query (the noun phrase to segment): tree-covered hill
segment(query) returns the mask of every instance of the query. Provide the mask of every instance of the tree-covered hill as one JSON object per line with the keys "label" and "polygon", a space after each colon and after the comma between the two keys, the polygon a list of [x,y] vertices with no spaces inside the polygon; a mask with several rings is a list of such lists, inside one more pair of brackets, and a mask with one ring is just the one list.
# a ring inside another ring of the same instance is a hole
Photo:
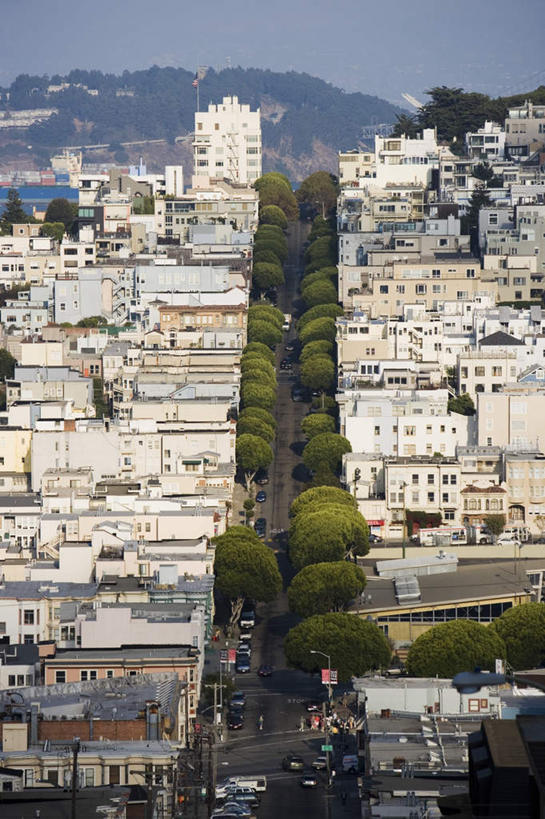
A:
{"label": "tree-covered hill", "polygon": [[[163,138],[170,140],[193,130],[196,94],[192,84],[194,73],[180,68],[154,68],[115,75],[94,71],[74,70],[66,76],[18,76],[9,88],[0,89],[4,107],[12,109],[54,107],[59,111],[47,121],[30,127],[26,135],[36,149],[51,149],[66,145],[108,143],[113,144],[129,140]],[[294,172],[300,162],[308,169],[312,164],[312,156],[321,151],[333,155],[339,150],[356,147],[360,143],[362,126],[394,122],[401,109],[380,98],[359,93],[347,93],[322,80],[303,73],[289,72],[283,73],[257,69],[230,68],[217,72],[211,68],[200,83],[200,107],[206,109],[209,102],[220,102],[224,95],[237,95],[240,101],[262,109],[265,166],[269,168],[282,166]],[[69,83],[70,87],[56,93],[48,93],[48,86]],[[87,89],[96,90],[99,94],[90,94]]]}

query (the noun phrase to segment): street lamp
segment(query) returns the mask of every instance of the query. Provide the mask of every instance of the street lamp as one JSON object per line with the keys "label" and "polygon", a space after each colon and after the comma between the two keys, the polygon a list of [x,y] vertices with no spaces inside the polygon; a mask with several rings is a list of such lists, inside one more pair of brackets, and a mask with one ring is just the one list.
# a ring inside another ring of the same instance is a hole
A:
{"label": "street lamp", "polygon": [[[324,715],[325,729],[325,741],[326,747],[329,747],[329,724],[328,719],[331,713],[332,690],[331,685],[331,656],[328,654],[319,650],[312,650],[311,648],[310,653],[316,655],[320,655],[326,658],[328,662],[328,689],[329,715]],[[331,787],[331,772],[330,751],[326,750],[327,770],[327,783],[328,791]]]}

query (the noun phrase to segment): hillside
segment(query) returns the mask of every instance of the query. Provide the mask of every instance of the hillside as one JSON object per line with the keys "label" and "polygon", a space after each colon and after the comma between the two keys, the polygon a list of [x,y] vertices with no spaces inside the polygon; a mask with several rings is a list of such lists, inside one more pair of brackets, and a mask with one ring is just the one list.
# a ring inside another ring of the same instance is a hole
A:
{"label": "hillside", "polygon": [[[174,138],[192,132],[197,93],[191,85],[195,74],[183,69],[153,67],[147,70],[123,73],[119,76],[100,72],[75,70],[63,77],[19,75],[9,88],[0,89],[0,107],[9,110],[36,108],[54,108],[59,111],[46,122],[0,136],[0,166],[28,154],[27,144],[31,143],[35,162],[43,164],[44,157],[61,146],[107,143],[119,151],[119,142],[146,139],[165,139],[173,146],[173,156],[179,157],[180,151],[174,149]],[[393,123],[402,111],[381,98],[358,93],[346,93],[318,78],[295,72],[278,73],[267,70],[233,68],[218,72],[210,69],[200,84],[200,107],[205,109],[210,101],[217,102],[226,94],[236,94],[241,102],[261,107],[263,120],[264,170],[285,171],[294,181],[319,168],[336,170],[336,151],[355,147],[360,143],[362,126],[378,123]],[[147,146],[135,153],[143,152],[150,168],[166,154],[164,147],[159,160],[157,148]],[[57,91],[47,91],[51,85],[59,87],[65,85],[69,86]]]}

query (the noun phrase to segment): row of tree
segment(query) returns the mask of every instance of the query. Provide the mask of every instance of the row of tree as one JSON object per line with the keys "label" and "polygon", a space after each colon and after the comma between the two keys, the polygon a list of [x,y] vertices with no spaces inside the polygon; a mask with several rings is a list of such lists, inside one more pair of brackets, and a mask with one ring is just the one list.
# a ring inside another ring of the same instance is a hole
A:
{"label": "row of tree", "polygon": [[[77,223],[78,207],[77,203],[70,203],[66,198],[61,197],[51,200],[46,211],[45,217],[40,229],[40,235],[51,237],[60,242],[65,233],[71,233]],[[37,219],[25,210],[17,188],[9,188],[4,209],[0,217],[0,235],[11,235],[13,224],[22,224],[37,223]]]}
{"label": "row of tree", "polygon": [[477,668],[494,671],[496,658],[505,659],[514,670],[530,669],[542,666],[545,659],[545,603],[532,602],[510,608],[488,626],[469,620],[458,620],[434,626],[416,639],[408,652],[407,665],[409,673],[416,676],[438,676],[448,678],[460,672]]}

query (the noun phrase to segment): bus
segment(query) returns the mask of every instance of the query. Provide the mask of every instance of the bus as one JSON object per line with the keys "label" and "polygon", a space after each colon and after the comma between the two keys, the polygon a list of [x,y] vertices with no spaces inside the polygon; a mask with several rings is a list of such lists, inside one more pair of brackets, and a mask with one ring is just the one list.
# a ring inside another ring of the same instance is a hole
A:
{"label": "bus", "polygon": [[446,546],[467,545],[467,535],[465,527],[438,527],[436,528],[430,528],[420,529],[418,534],[421,546],[435,546],[442,547]]}

